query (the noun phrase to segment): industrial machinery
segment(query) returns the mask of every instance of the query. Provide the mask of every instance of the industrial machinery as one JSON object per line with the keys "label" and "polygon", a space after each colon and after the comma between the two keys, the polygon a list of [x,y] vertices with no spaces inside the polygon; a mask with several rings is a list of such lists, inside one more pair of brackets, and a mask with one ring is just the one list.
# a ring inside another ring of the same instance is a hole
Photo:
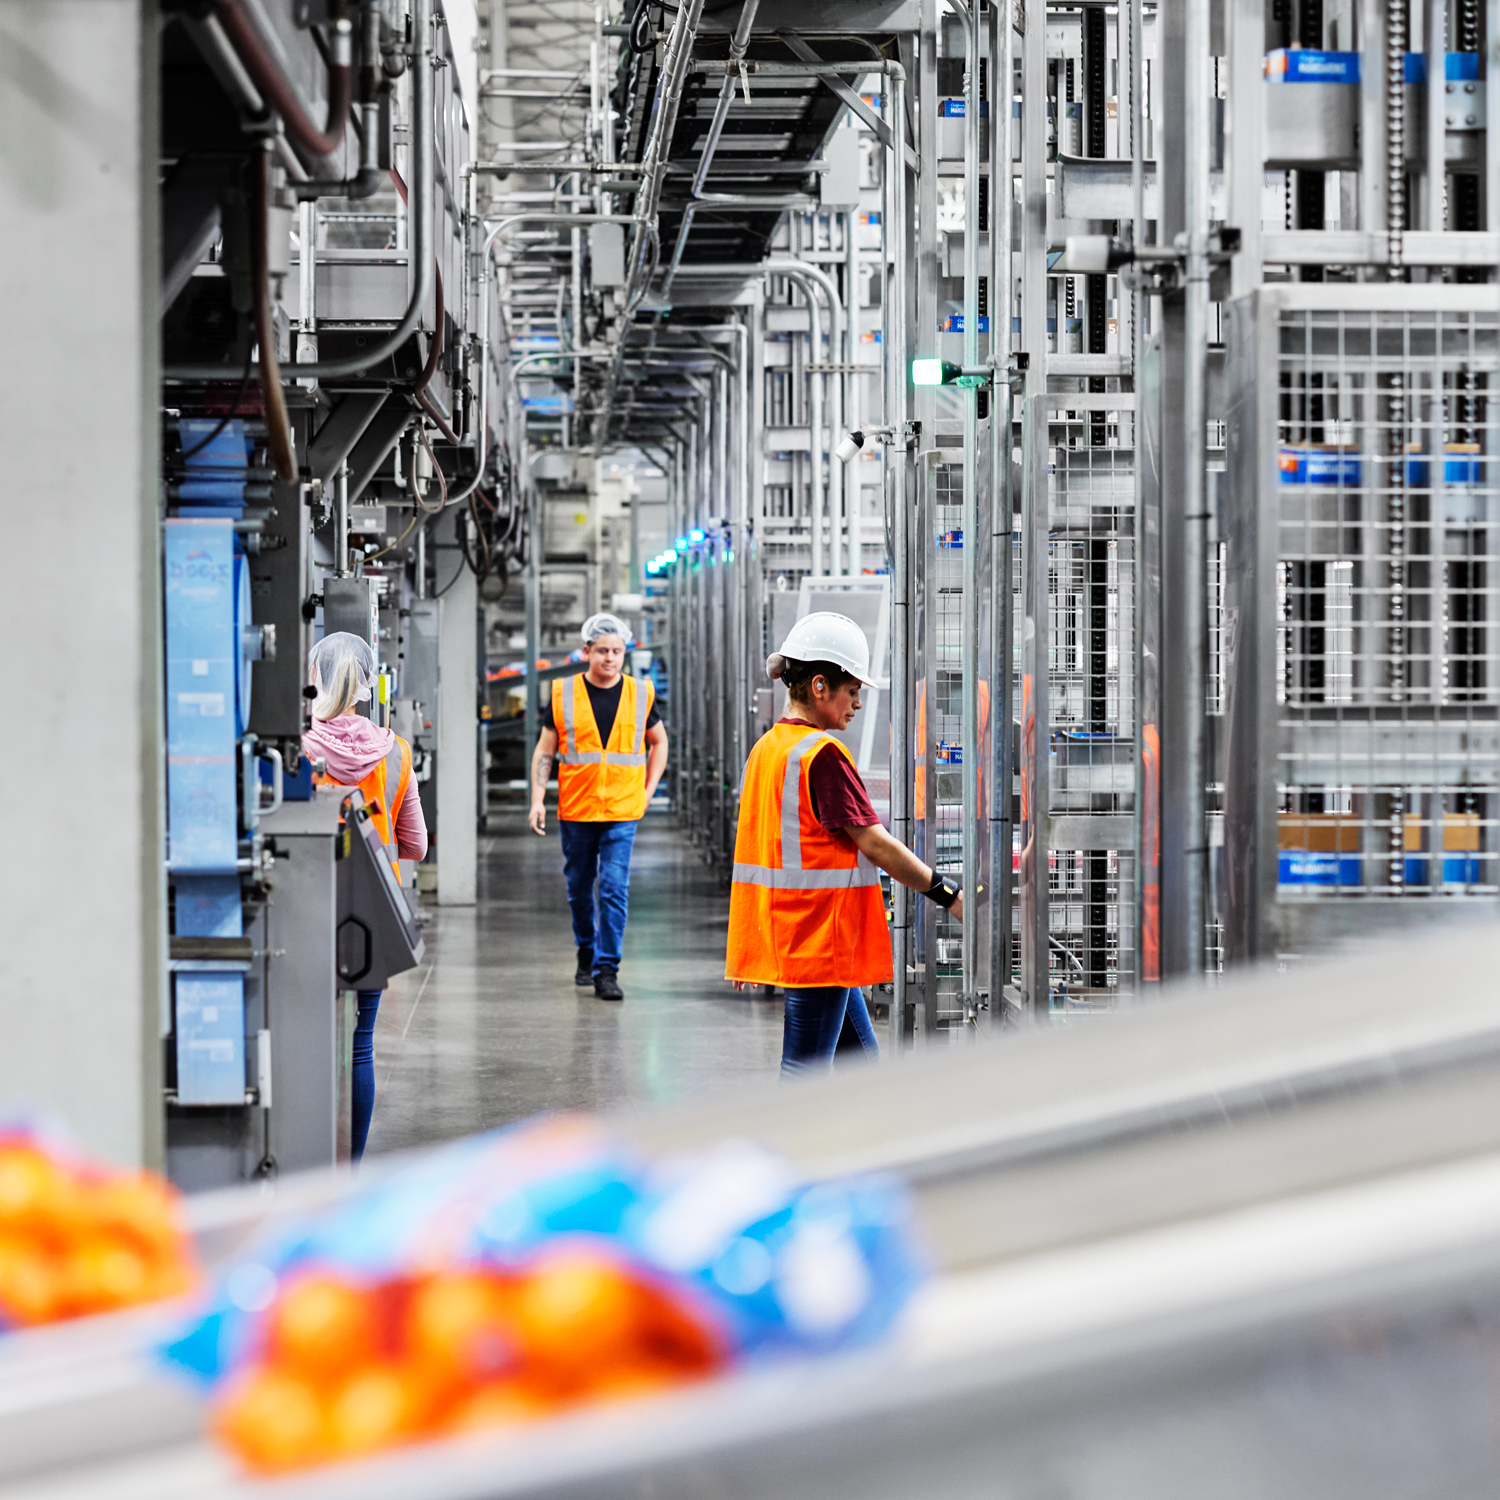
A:
{"label": "industrial machinery", "polygon": [[[246,12],[169,27],[170,79],[219,80],[232,152],[182,152],[165,187],[175,271],[164,322],[173,508],[237,507],[255,622],[276,629],[245,728],[294,769],[302,647],[334,621],[379,637],[396,719],[410,728],[442,852],[486,801],[453,763],[533,743],[540,693],[586,613],[613,605],[629,617],[673,735],[670,805],[721,880],[731,866],[738,767],[777,706],[758,665],[797,613],[842,601],[866,624],[881,680],[854,750],[892,829],[968,890],[966,927],[891,891],[897,979],[884,1005],[896,1044],[1023,1017],[1080,1018],[1160,980],[1273,953],[1303,952],[1366,923],[1497,895],[1489,412],[1492,152],[1478,0],[1192,6],[1047,4],[1029,27],[1018,5],[879,0],[798,19],[762,0],[726,11],[646,2],[563,35],[530,37],[503,6],[481,18],[493,67],[470,67],[442,11]],[[355,101],[336,149],[267,93],[284,129],[266,134],[232,65],[267,25],[305,62],[307,116],[326,84]],[[476,757],[466,709],[437,714],[441,619],[479,609],[482,671],[503,704]],[[287,421],[232,416],[253,372]],[[286,368],[246,356],[262,330]]]}
{"label": "industrial machinery", "polygon": [[381,664],[368,714],[407,737],[429,826],[441,825],[435,775],[445,724],[439,664],[443,594],[470,646],[449,664],[448,709],[469,729],[448,756],[445,782],[459,798],[445,840],[457,856],[449,895],[472,898],[474,743],[473,591],[489,565],[502,568],[510,476],[485,397],[491,346],[470,275],[469,136],[451,38],[430,5],[287,6],[232,2],[169,15],[162,31],[162,409],[171,986],[164,1024],[168,1170],[194,1188],[336,1161],[347,1101],[348,991],[373,987],[421,958],[412,869],[398,886],[359,803],[315,786],[299,740],[308,721],[307,650],[321,633],[347,630],[371,642]]}

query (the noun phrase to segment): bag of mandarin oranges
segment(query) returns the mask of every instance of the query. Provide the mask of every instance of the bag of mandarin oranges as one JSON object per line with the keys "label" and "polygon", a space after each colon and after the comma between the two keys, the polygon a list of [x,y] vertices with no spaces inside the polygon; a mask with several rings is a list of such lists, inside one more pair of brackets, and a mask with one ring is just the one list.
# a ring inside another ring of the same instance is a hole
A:
{"label": "bag of mandarin oranges", "polygon": [[701,1379],[744,1361],[841,1348],[874,1338],[888,1328],[922,1277],[905,1195],[895,1183],[869,1178],[806,1186],[776,1159],[746,1143],[730,1143],[691,1157],[642,1161],[585,1119],[557,1116],[442,1147],[313,1217],[279,1228],[219,1277],[211,1308],[166,1351],[173,1362],[211,1384],[215,1431],[249,1468],[269,1473],[367,1454],[404,1442],[537,1419],[589,1403],[627,1399]]}
{"label": "bag of mandarin oranges", "polygon": [[0,1123],[0,1330],[33,1327],[167,1299],[188,1292],[198,1281],[192,1246],[180,1218],[178,1193],[155,1173],[118,1170],[86,1158],[60,1137],[30,1125]]}

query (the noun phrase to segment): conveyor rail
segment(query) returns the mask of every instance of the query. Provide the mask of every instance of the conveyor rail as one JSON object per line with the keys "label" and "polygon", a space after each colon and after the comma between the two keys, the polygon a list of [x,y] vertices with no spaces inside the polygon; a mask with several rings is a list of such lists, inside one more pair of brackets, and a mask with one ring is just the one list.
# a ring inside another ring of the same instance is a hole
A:
{"label": "conveyor rail", "polygon": [[[525,1432],[426,1448],[282,1482],[281,1492],[305,1496],[549,1497],[1018,1496],[1122,1497],[1463,1495],[1494,1492],[1500,1471],[1491,1386],[1500,1355],[1500,990],[1473,977],[1498,971],[1500,932],[1464,928],[1283,974],[1237,978],[1218,993],[1104,1019],[1069,1035],[1034,1035],[733,1102],[622,1116],[616,1123],[642,1149],[674,1149],[723,1136],[752,1135],[814,1174],[894,1167],[910,1180],[938,1274],[890,1345],[835,1361],[748,1373],[638,1407],[586,1413]],[[0,1342],[0,1495],[157,1496],[256,1493],[198,1433],[195,1404],[133,1352],[150,1314]],[[273,1195],[223,1194],[195,1203],[205,1255],[217,1259],[267,1217],[347,1191],[347,1176],[284,1181]]]}

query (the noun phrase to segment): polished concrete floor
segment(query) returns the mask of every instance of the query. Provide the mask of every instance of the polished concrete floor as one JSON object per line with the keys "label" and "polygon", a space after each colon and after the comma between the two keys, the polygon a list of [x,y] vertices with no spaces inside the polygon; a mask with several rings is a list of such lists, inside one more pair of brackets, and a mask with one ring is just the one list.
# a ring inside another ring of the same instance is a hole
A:
{"label": "polished concrete floor", "polygon": [[471,908],[433,906],[424,965],[393,982],[382,1003],[376,1034],[377,1098],[368,1149],[372,1154],[433,1143],[558,1107],[607,1108],[633,1102],[675,1101],[743,1080],[773,1078],[780,1062],[781,1003],[736,995],[722,977],[728,900],[666,817],[650,816],[638,831],[632,867],[631,908],[620,978],[627,997],[623,1004],[606,1003],[573,985],[574,954],[555,819],[542,840],[528,832],[520,811],[492,814],[491,833],[480,838],[479,904]]}

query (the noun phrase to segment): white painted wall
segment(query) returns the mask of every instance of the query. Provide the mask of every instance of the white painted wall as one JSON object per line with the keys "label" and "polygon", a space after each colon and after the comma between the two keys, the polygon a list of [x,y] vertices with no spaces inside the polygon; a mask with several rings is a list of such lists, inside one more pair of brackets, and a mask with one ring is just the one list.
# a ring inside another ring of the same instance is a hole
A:
{"label": "white painted wall", "polygon": [[0,1112],[34,1107],[55,1113],[87,1148],[123,1163],[161,1160],[160,1036],[165,974],[159,564],[155,425],[157,323],[155,13],[143,0],[5,0],[0,6],[0,278],[6,358],[0,361],[0,503],[8,564],[0,594],[0,702],[5,706],[0,755],[7,839],[0,870]]}

